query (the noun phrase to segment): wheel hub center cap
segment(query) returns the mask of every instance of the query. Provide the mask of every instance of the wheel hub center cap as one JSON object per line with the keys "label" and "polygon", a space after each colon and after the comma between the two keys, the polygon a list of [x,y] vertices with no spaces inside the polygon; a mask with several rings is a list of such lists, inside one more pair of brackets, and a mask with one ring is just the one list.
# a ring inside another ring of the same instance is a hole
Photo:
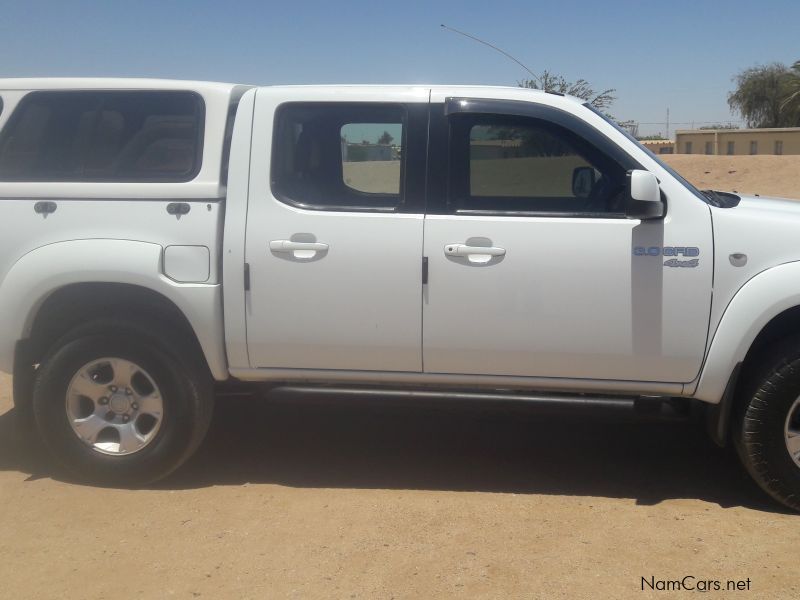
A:
{"label": "wheel hub center cap", "polygon": [[109,402],[109,406],[112,412],[119,415],[129,412],[130,408],[130,402],[128,398],[123,394],[115,394],[110,397]]}

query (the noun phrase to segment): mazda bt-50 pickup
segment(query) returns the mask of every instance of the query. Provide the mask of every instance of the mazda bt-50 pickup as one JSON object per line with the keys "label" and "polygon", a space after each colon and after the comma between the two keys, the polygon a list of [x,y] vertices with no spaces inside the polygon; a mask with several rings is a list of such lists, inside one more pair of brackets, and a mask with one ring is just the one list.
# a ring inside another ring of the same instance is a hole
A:
{"label": "mazda bt-50 pickup", "polygon": [[721,444],[731,439],[749,473],[773,498],[800,510],[800,204],[697,189],[590,105],[563,95],[513,88],[440,86],[246,86],[201,82],[106,79],[0,79],[0,370],[13,374],[14,400],[21,415],[30,414],[43,441],[66,466],[83,478],[125,485],[145,484],[170,474],[196,450],[211,421],[215,387],[229,382],[424,392],[515,398],[564,404],[691,402],[703,408],[711,435]]}

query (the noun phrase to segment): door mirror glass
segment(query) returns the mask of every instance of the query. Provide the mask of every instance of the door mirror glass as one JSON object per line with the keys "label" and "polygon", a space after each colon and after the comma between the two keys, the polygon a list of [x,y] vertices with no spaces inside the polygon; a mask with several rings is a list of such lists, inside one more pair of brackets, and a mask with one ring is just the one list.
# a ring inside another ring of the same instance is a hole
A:
{"label": "door mirror glass", "polygon": [[589,198],[597,179],[597,172],[593,167],[585,166],[574,168],[572,176],[572,192],[574,197],[579,198]]}
{"label": "door mirror glass", "polygon": [[628,173],[628,187],[626,212],[627,218],[646,219],[660,218],[664,216],[664,205],[661,199],[661,193],[658,180],[654,174],[643,170],[633,170]]}

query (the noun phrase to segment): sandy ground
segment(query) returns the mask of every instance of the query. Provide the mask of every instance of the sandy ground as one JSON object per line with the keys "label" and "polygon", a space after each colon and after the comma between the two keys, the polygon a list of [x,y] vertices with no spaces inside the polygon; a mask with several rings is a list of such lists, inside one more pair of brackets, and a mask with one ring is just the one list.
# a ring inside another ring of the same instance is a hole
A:
{"label": "sandy ground", "polygon": [[[488,405],[410,405],[384,399],[224,399],[219,402],[211,432],[200,452],[185,468],[159,486],[142,490],[106,489],[72,484],[28,435],[15,427],[8,377],[0,374],[0,598],[571,598],[665,597],[676,593],[642,590],[642,578],[712,580],[749,582],[749,591],[710,593],[704,597],[800,598],[797,557],[800,520],[769,501],[741,470],[733,453],[715,448],[697,428],[684,422],[652,422],[625,415],[543,415],[529,408]],[[800,197],[800,157],[674,157],[668,159],[701,186]]]}
{"label": "sandy ground", "polygon": [[698,187],[702,189],[713,189],[721,191],[737,191],[744,194],[759,194],[763,196],[773,196],[800,199],[800,155],[770,156],[714,156],[677,154],[660,156],[668,163]]}
{"label": "sandy ground", "polygon": [[[660,157],[701,189],[708,189],[800,199],[800,155],[772,156],[716,156],[675,154]],[[400,175],[399,161],[372,161],[374,162],[344,163],[344,176],[349,185],[362,191],[371,192],[396,193]],[[548,179],[550,186],[542,190],[543,194],[561,195],[569,192],[574,160],[556,159],[559,177]],[[497,161],[475,161],[479,167],[485,168],[491,164],[494,174],[497,168],[493,163],[501,163],[505,184],[513,186],[515,177],[520,178],[515,166],[521,162],[529,165],[528,169],[541,169],[535,159],[514,159]],[[552,172],[554,159],[546,159],[544,166]],[[491,184],[492,189],[497,189],[497,184]],[[524,188],[530,189],[529,181]],[[557,189],[551,189],[554,183]]]}
{"label": "sandy ground", "polygon": [[[750,591],[737,592],[736,597],[795,598],[800,594],[797,561],[800,517],[784,513],[750,482],[731,453],[717,449],[697,429],[686,423],[645,421],[622,415],[585,416],[543,415],[529,408],[470,405],[410,405],[384,399],[220,400],[210,436],[196,458],[161,486],[143,490],[106,489],[72,484],[14,424],[9,398],[9,378],[2,376],[0,392],[0,598],[608,598],[665,596],[665,592],[641,591],[642,577],[666,580],[691,576],[699,579],[749,581]],[[721,592],[706,597],[732,597]]]}

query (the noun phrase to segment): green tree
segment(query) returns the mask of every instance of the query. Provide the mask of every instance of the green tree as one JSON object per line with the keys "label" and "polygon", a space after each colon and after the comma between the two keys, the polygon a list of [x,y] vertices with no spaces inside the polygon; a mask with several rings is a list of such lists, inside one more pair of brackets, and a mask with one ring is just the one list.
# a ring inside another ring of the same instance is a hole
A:
{"label": "green tree", "polygon": [[384,131],[378,140],[378,144],[385,145],[390,145],[394,138],[393,137],[388,131]]}
{"label": "green tree", "polygon": [[800,113],[795,104],[800,95],[795,88],[799,70],[791,69],[780,63],[756,66],[744,70],[735,77],[736,89],[728,96],[728,102],[732,111],[739,113],[750,127],[765,128],[800,126]]}
{"label": "green tree", "polygon": [[519,87],[534,89],[565,94],[577,97],[586,101],[599,110],[605,110],[616,100],[615,89],[607,89],[598,93],[589,82],[583,79],[579,79],[573,82],[567,80],[564,76],[555,74],[545,69],[536,79],[526,79],[518,82]]}
{"label": "green tree", "polygon": [[794,119],[795,123],[800,123],[800,59],[794,63],[788,76],[786,85],[787,95],[782,105],[782,109],[788,113],[790,117]]}

